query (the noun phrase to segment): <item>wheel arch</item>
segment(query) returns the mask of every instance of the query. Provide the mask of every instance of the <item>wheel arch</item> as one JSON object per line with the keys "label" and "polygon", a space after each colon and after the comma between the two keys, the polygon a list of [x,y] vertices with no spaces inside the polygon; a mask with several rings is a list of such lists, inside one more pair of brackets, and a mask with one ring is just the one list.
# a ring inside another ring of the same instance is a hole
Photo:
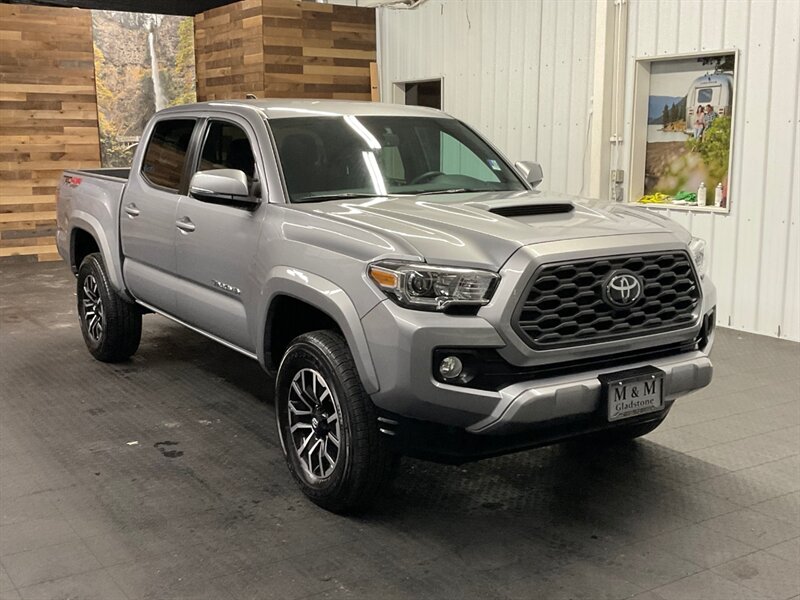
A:
{"label": "wheel arch", "polygon": [[320,276],[288,267],[275,267],[267,277],[267,284],[262,291],[261,323],[258,329],[259,337],[256,341],[260,361],[267,370],[273,372],[277,370],[282,352],[282,344],[287,344],[297,335],[318,329],[337,329],[344,337],[352,354],[365,390],[369,395],[379,390],[378,380],[365,335],[357,310],[346,293],[332,282]]}
{"label": "wheel arch", "polygon": [[110,282],[117,292],[126,300],[130,300],[125,288],[118,248],[112,245],[100,222],[92,215],[82,211],[76,211],[70,218],[70,267],[75,274],[79,268],[80,263],[91,250],[97,251],[101,254]]}
{"label": "wheel arch", "polygon": [[96,252],[101,252],[101,249],[94,235],[82,227],[76,227],[72,229],[70,237],[70,266],[73,272],[77,272],[84,258],[90,254]]}

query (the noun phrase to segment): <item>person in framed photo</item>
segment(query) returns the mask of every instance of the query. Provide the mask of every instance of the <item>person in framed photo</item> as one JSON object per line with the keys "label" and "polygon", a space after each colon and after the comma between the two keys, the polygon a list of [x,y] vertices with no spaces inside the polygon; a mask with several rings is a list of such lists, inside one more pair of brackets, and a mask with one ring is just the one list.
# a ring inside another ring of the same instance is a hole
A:
{"label": "person in framed photo", "polygon": [[698,105],[695,114],[694,122],[693,126],[695,139],[701,139],[703,134],[704,126],[704,109],[702,105]]}
{"label": "person in framed photo", "polygon": [[714,110],[713,106],[709,103],[706,107],[705,112],[703,119],[704,123],[704,131],[708,129],[716,118],[718,114]]}

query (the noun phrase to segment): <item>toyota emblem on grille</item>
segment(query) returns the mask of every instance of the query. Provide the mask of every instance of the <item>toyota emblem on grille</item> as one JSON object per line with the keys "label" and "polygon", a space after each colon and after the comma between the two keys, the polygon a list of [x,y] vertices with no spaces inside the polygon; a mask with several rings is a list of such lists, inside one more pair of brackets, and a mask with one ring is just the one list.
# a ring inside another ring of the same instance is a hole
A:
{"label": "toyota emblem on grille", "polygon": [[638,276],[629,271],[615,271],[606,280],[603,285],[603,295],[605,300],[611,305],[615,307],[628,307],[632,305],[641,298],[643,291],[642,281]]}

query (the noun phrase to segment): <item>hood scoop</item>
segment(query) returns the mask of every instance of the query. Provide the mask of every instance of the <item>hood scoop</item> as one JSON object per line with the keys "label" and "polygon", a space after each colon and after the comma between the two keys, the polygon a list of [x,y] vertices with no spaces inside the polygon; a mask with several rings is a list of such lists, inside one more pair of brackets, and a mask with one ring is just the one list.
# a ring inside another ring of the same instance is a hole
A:
{"label": "hood scoop", "polygon": [[489,199],[482,201],[467,202],[467,205],[476,208],[498,215],[506,217],[517,217],[562,214],[572,212],[575,208],[573,202],[566,198],[539,198],[526,194],[525,196],[499,199]]}
{"label": "hood scoop", "polygon": [[574,206],[570,203],[541,203],[534,204],[498,207],[490,208],[489,212],[507,217],[513,217],[567,213],[574,210]]}

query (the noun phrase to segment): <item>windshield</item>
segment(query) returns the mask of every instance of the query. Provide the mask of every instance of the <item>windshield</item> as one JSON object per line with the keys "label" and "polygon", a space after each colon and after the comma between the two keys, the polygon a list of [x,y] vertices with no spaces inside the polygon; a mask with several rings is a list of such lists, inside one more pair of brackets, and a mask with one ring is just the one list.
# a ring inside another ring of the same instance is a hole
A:
{"label": "windshield", "polygon": [[474,191],[525,190],[517,176],[487,144],[459,121],[449,118],[378,116],[347,116],[340,117],[297,117],[281,119],[270,119],[269,124],[275,139],[288,193],[292,202],[319,201],[332,198],[445,192],[452,193]]}

